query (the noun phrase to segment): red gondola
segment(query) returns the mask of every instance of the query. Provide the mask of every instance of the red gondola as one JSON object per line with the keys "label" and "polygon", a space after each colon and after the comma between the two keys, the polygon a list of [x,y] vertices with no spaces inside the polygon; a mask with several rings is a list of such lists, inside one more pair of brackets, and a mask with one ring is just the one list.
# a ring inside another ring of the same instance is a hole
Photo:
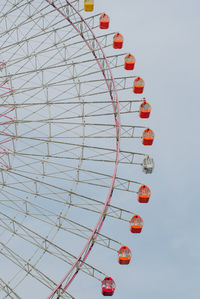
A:
{"label": "red gondola", "polygon": [[133,233],[141,233],[144,223],[143,225],[143,219],[138,215],[134,215],[131,220],[130,223],[131,224],[130,231]]}
{"label": "red gondola", "polygon": [[154,140],[154,132],[150,129],[148,128],[144,130],[143,135],[143,142],[142,140],[143,145],[152,145]]}
{"label": "red gondola", "polygon": [[151,111],[151,105],[144,99],[145,100],[141,103],[140,108],[140,115],[139,113],[140,118],[149,118]]}
{"label": "red gondola", "polygon": [[120,33],[116,33],[113,38],[113,48],[116,49],[121,49],[123,46],[123,40],[124,40],[122,35]]}
{"label": "red gondola", "polygon": [[135,61],[135,57],[131,54],[127,54],[125,57],[125,66],[124,66],[126,70],[133,70],[135,65],[136,59]]}
{"label": "red gondola", "polygon": [[113,295],[116,288],[116,285],[114,281],[111,277],[106,277],[102,282],[101,288],[102,286],[102,292],[103,296],[111,296]]}
{"label": "red gondola", "polygon": [[133,89],[134,93],[139,94],[143,93],[144,87],[144,80],[142,78],[138,77],[134,80],[134,85]]}
{"label": "red gondola", "polygon": [[151,191],[148,186],[144,185],[143,185],[139,188],[138,193],[138,201],[141,203],[148,203],[151,195]]}
{"label": "red gondola", "polygon": [[125,265],[126,263],[126,265],[130,263],[132,256],[131,250],[126,246],[123,246],[123,248],[122,246],[118,252],[118,260],[119,264]]}
{"label": "red gondola", "polygon": [[104,15],[103,13],[100,17],[100,29],[108,29],[109,27],[109,25],[110,19],[108,15],[104,13]]}

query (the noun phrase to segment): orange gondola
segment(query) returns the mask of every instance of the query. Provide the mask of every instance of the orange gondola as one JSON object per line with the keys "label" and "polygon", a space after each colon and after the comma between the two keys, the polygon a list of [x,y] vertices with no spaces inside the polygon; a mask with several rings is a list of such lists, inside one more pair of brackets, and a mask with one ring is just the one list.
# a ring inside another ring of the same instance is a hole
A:
{"label": "orange gondola", "polygon": [[130,231],[133,233],[141,233],[143,226],[144,225],[143,222],[142,218],[138,215],[134,215],[131,220],[130,223],[131,224]]}
{"label": "orange gondola", "polygon": [[149,118],[151,111],[151,105],[144,99],[145,100],[141,103],[140,108],[140,115],[139,113],[140,118]]}
{"label": "orange gondola", "polygon": [[134,93],[139,94],[143,93],[144,87],[144,80],[142,78],[138,77],[134,80],[134,85],[133,89]]}
{"label": "orange gondola", "polygon": [[108,15],[104,13],[104,15],[103,13],[100,17],[100,29],[108,29],[109,27],[109,25],[110,19]]}
{"label": "orange gondola", "polygon": [[124,66],[126,70],[133,70],[135,65],[136,59],[135,61],[135,57],[131,54],[127,54],[125,57],[125,66]]}
{"label": "orange gondola", "polygon": [[148,203],[151,195],[151,191],[148,186],[144,185],[143,185],[139,188],[138,193],[138,202],[143,203]]}
{"label": "orange gondola", "polygon": [[122,35],[120,33],[116,33],[113,38],[113,48],[116,49],[121,49],[123,46],[123,40],[124,40]]}
{"label": "orange gondola", "polygon": [[143,142],[142,140],[143,145],[152,145],[154,140],[154,132],[150,129],[148,128],[144,130],[143,135]]}
{"label": "orange gondola", "polygon": [[114,281],[111,277],[106,277],[102,282],[101,288],[102,286],[102,292],[103,296],[112,296],[114,293],[116,286],[115,282]]}
{"label": "orange gondola", "polygon": [[118,252],[118,260],[119,264],[124,265],[126,265],[130,263],[132,256],[131,250],[126,246],[123,246],[123,248],[122,246]]}

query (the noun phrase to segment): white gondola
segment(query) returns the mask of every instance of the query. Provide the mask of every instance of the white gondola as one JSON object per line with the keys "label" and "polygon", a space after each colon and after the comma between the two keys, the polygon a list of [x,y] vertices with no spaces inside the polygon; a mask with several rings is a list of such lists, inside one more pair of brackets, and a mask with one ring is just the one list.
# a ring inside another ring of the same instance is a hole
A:
{"label": "white gondola", "polygon": [[142,167],[143,165],[143,171],[147,174],[148,174],[152,173],[155,166],[155,164],[153,158],[152,158],[148,155],[146,155],[143,161]]}

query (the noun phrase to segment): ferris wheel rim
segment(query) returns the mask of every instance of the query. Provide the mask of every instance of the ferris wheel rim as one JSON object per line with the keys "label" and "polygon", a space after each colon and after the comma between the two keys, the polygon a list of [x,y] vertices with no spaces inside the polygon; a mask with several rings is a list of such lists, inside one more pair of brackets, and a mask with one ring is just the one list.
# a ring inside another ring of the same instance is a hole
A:
{"label": "ferris wheel rim", "polygon": [[[74,263],[70,269],[57,286],[51,293],[47,298],[48,299],[52,298],[52,297],[58,290],[62,289],[63,294],[76,276],[78,274],[79,270],[84,263],[88,256],[91,251],[98,233],[100,232],[106,217],[106,212],[108,208],[112,198],[112,194],[114,187],[118,164],[119,163],[120,145],[121,129],[120,112],[120,108],[117,90],[115,82],[109,62],[103,49],[99,41],[94,32],[88,23],[70,1],[65,0],[67,5],[71,7],[80,18],[82,22],[86,25],[89,31],[91,32],[94,39],[97,43],[99,47],[105,61],[107,65],[111,78],[113,85],[113,89],[115,93],[116,101],[116,107],[114,101],[108,81],[104,73],[103,74],[110,96],[113,106],[113,112],[115,120],[116,126],[116,155],[114,171],[111,183],[109,190],[103,209],[90,237],[87,242],[77,259]],[[103,72],[103,68],[98,59],[98,58],[85,38],[78,28],[61,10],[56,7],[54,3],[51,3],[51,0],[44,0],[48,3],[54,7],[59,13],[65,17],[68,21],[80,35],[85,42],[89,49],[92,53],[96,60],[102,72]],[[72,272],[75,268],[77,269],[63,289],[62,285],[66,279]],[[82,254],[85,254],[84,258],[82,259]]]}

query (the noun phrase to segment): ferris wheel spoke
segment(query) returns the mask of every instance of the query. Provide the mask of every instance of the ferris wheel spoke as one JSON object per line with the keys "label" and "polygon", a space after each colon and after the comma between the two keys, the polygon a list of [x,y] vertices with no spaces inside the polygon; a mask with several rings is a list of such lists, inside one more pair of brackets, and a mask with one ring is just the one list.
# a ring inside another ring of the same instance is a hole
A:
{"label": "ferris wheel spoke", "polygon": [[[85,118],[101,117],[104,116],[113,116],[113,113],[111,112],[109,113],[105,113],[91,114],[90,112],[90,115],[85,115]],[[123,111],[119,113],[121,114],[133,113],[137,113],[140,111],[136,110],[131,110],[127,111]],[[70,117],[66,118],[69,120],[70,119],[78,119],[83,117],[80,115],[77,116]],[[102,110],[106,108],[104,108],[99,109]]]}
{"label": "ferris wheel spoke", "polygon": [[[44,88],[48,88],[55,85],[59,87],[59,86],[66,85],[70,87],[67,88],[71,88],[70,85],[74,85],[74,82],[68,82],[71,80],[73,81],[78,78],[82,78],[97,74],[103,72],[100,70],[96,70],[92,72],[88,72],[91,68],[91,66],[87,66],[87,68],[86,68],[79,73],[70,77],[66,78],[65,80],[54,82],[53,85],[50,82],[50,81],[46,82],[43,82],[42,80],[42,84],[46,87]],[[102,79],[100,80],[90,80],[88,84],[88,81],[81,81],[80,80],[79,85],[86,85],[86,84],[90,85],[95,84],[95,88],[93,88],[93,90],[96,89],[96,83],[100,83],[99,88],[101,85]],[[30,89],[24,88],[25,89],[21,88],[24,86],[21,86],[20,89],[15,89],[15,93],[22,92],[26,92],[35,89],[39,89],[42,87],[40,86],[36,86]],[[37,69],[30,72],[29,70],[27,73],[23,73],[22,75],[26,74],[31,75],[32,73],[36,73],[36,75],[38,71]],[[129,79],[130,77],[123,77],[125,78],[119,78],[120,81]],[[56,77],[57,79],[57,74],[51,80],[51,81],[55,79]],[[70,67],[73,68],[73,64],[72,64],[68,66]],[[120,65],[119,66],[115,66],[112,68],[120,67]],[[104,69],[104,71],[107,71],[109,69]],[[133,78],[136,76],[132,76],[131,78]],[[20,73],[17,74],[20,75]],[[64,69],[63,72],[65,71]],[[10,79],[12,76],[11,74],[11,76]]]}
{"label": "ferris wheel spoke", "polygon": [[[57,121],[51,121],[51,125],[52,124],[69,125],[73,126],[72,128],[67,130],[65,136],[52,136],[50,142],[54,142],[54,140],[65,139],[71,138],[71,134],[73,133],[74,134],[73,138],[86,138],[84,139],[91,138],[116,138],[115,133],[111,131],[113,131],[114,125],[100,123],[98,124],[88,123],[84,123],[84,125],[87,129],[87,126],[91,128],[95,127],[95,131],[92,133],[81,136],[75,131],[80,127],[80,123],[72,123],[74,122],[69,123],[62,121],[65,118],[59,118],[55,120]],[[123,127],[122,125],[122,138],[142,138],[141,133],[138,137],[135,133],[135,129],[145,129],[148,127],[140,126],[128,126],[124,125]],[[50,121],[49,119],[42,119],[38,120],[24,120],[16,121],[15,123],[19,124],[40,123],[47,123],[47,125]],[[107,134],[112,133],[112,136]],[[106,127],[105,130],[101,128]],[[37,137],[39,139],[43,137]],[[21,138],[20,135],[19,138]]]}
{"label": "ferris wheel spoke", "polygon": [[[77,62],[75,61],[72,63],[63,64],[63,61],[60,61],[61,64],[51,64],[46,67],[41,67],[33,70],[29,70],[21,72],[13,73],[9,73],[9,78],[25,75],[31,73],[42,71],[49,70],[57,68],[67,67],[67,68],[76,66],[84,64],[93,63],[91,64],[96,65],[96,59],[91,59],[89,60],[84,60]],[[119,64],[119,60],[118,58],[126,55],[126,53],[122,53],[124,54],[111,55],[106,57],[109,59],[111,67],[115,68],[118,67],[122,66],[122,64]],[[0,79],[4,79],[6,77],[4,76],[0,76]],[[100,60],[104,61],[103,57],[102,59],[101,57]],[[41,103],[34,103],[37,104],[43,104]],[[109,102],[110,104],[110,101]]]}
{"label": "ferris wheel spoke", "polygon": [[[47,191],[49,187],[56,189],[54,190],[55,194],[57,194],[57,199],[53,198],[49,196],[51,193],[53,196],[53,194],[50,190],[53,190],[49,188],[49,194],[47,197],[46,195],[47,193],[39,193],[37,190],[37,185],[35,185],[34,189],[36,189],[34,191],[27,186],[22,184],[24,183],[23,182],[20,177],[21,186],[22,186],[31,194],[53,201],[59,202],[58,197],[59,199],[59,194],[58,190],[59,190],[65,195],[66,193],[77,197],[86,200],[98,202],[100,204],[104,204],[89,197],[84,195],[85,194],[80,194],[76,192],[62,188],[56,185],[54,185],[35,179],[34,180],[35,184],[41,185],[43,185],[47,188],[46,192]],[[27,176],[20,173],[13,173],[16,175],[23,178],[25,183],[26,182],[32,181],[32,178]],[[21,189],[14,186],[13,183],[9,185],[4,183],[6,187],[13,188],[17,190],[24,191],[24,190],[24,189]],[[65,204],[63,203],[68,203],[70,204],[70,199],[69,202],[68,202],[65,197],[63,199],[61,196],[61,200],[60,203]],[[16,180],[16,176],[12,176],[14,177],[12,178]]]}
{"label": "ferris wheel spoke", "polygon": [[[50,215],[54,213],[45,209],[32,202],[31,203],[23,199],[23,201],[27,203],[27,207],[28,205],[38,208],[39,210],[42,209],[42,217],[39,217],[39,215],[29,214],[28,208],[26,208],[27,210],[26,211],[22,209],[13,208],[15,210],[19,213],[21,213],[27,216],[27,212],[30,216],[32,218],[37,219],[42,222],[47,223],[54,226],[61,230],[67,231],[67,232],[77,236],[81,238],[88,239],[92,231],[92,229],[68,218],[66,218],[60,215],[55,215],[56,219],[54,222],[52,218],[51,217],[51,221],[47,219],[49,219],[48,215]],[[103,246],[116,252],[118,251],[119,247],[123,245],[122,243],[109,237],[99,233],[97,238],[95,241],[96,244]],[[2,205],[4,205],[9,208],[12,208],[12,207],[2,203]],[[60,224],[60,219],[64,220],[64,223]],[[44,216],[46,212],[46,216],[44,220],[44,217]],[[49,249],[46,251],[49,252]]]}
{"label": "ferris wheel spoke", "polygon": [[[73,76],[65,79],[65,82],[72,80],[78,79],[82,78],[96,75],[103,72],[101,70],[97,70],[88,72],[85,71],[89,71],[91,68],[91,66],[89,66],[84,70],[82,70],[82,72]],[[26,75],[28,76],[34,73],[38,74],[39,70],[40,69],[36,69],[34,70],[20,73],[19,71],[15,76],[12,74],[6,77],[8,78],[12,78],[13,82],[16,78],[14,77],[18,76],[22,76]],[[45,68],[44,67],[41,71],[56,69],[56,70],[60,67],[69,67],[73,68],[74,65],[72,64],[70,65],[57,65]],[[46,88],[50,87],[51,86],[50,83],[43,83],[45,82],[41,83],[44,84]],[[123,65],[119,65],[115,66],[111,66],[111,69],[115,69],[122,66]],[[55,84],[61,85],[59,84],[63,82],[56,82]],[[38,87],[34,87],[34,89],[41,88],[40,86]],[[80,84],[84,84],[86,82],[80,82]],[[104,69],[104,71],[107,71],[109,69]],[[17,89],[19,90],[14,90],[17,92],[21,89]],[[54,78],[50,79],[53,80]],[[91,65],[94,66],[94,65],[95,64]],[[65,70],[62,71],[65,72]],[[56,78],[57,74],[55,77]],[[25,86],[25,83],[24,84]],[[22,91],[23,93],[23,90]]]}
{"label": "ferris wheel spoke", "polygon": [[[51,34],[53,35],[53,39],[55,39],[55,35],[57,31],[57,29],[51,30],[44,33],[40,33],[39,35],[34,35],[30,37],[27,37],[28,33],[34,28],[32,27],[28,32],[24,33],[23,37],[22,37],[15,42],[11,44],[4,46],[3,47],[3,42],[1,50],[3,54],[5,50],[6,51],[7,51],[17,46],[21,48],[22,46],[33,39],[43,36],[45,36],[45,41],[49,41],[47,40],[51,37],[50,33]],[[68,44],[68,47],[72,47],[83,44],[85,49],[85,42],[82,40],[72,42],[73,38],[74,39],[76,40],[79,35],[80,34],[76,34],[74,35],[56,42],[56,46],[66,43],[70,41],[70,44]],[[102,42],[102,46],[108,47],[107,46],[107,37],[109,36],[113,36],[114,32],[104,35],[98,36],[98,39]],[[55,47],[55,43],[54,45],[49,46],[38,51],[39,52],[34,52],[36,56],[37,55],[40,54],[42,50],[42,52],[47,51]],[[69,32],[67,33],[71,33],[73,30],[69,24],[64,27],[64,29],[69,28],[70,28]],[[57,22],[57,16],[55,16],[55,20],[59,25],[60,23],[61,22]],[[94,39],[89,37],[88,41],[93,41]],[[83,34],[87,32],[85,27],[85,29],[86,30],[81,33]],[[38,23],[33,19],[35,25]],[[93,17],[88,18],[93,20]],[[78,23],[81,21],[77,22]],[[15,23],[14,21],[13,24]]]}
{"label": "ferris wheel spoke", "polygon": [[[59,190],[64,191],[64,195],[66,192],[71,194],[71,196],[76,197],[76,203],[74,203],[71,199],[69,200],[64,199],[66,200],[61,201],[61,203],[69,204],[73,207],[78,208],[96,213],[100,213],[101,209],[104,204],[104,203],[100,201],[82,194],[78,194],[77,192],[73,192],[69,190],[64,190],[61,188],[57,186],[52,186]],[[117,218],[118,219],[129,222],[130,220],[130,215],[133,215],[134,213],[116,206],[110,205],[109,206],[109,213],[107,210],[106,216],[113,218]],[[38,193],[33,193],[33,194],[46,199],[55,201],[59,203],[59,200],[54,198],[53,199],[49,196],[44,195],[46,194],[41,194],[37,192]],[[33,180],[43,185],[43,184],[48,186],[51,185],[44,182],[40,182],[37,180]],[[84,203],[77,203],[77,202],[78,197],[80,202],[82,201]],[[58,198],[59,194],[59,193],[56,192]],[[27,178],[27,176],[21,176]],[[21,190],[18,187],[17,190]],[[24,191],[23,189],[20,191]],[[7,186],[10,187],[12,186]]]}
{"label": "ferris wheel spoke", "polygon": [[[62,174],[60,177],[60,167],[63,164],[55,163],[51,161],[47,163],[53,166],[53,170],[51,173],[47,173],[49,177],[61,180],[66,180],[66,176],[70,182],[71,181],[73,180],[73,176],[67,175],[72,171],[79,171],[79,177],[76,182],[78,182],[91,185],[92,186],[97,186],[101,187],[108,188],[109,186],[110,179],[112,179],[112,176],[108,174],[104,173],[97,172],[82,168],[81,169],[65,165],[66,170],[62,172]],[[114,189],[118,190],[131,192],[135,193],[139,190],[136,190],[135,185],[142,185],[141,183],[128,179],[117,177],[116,178],[116,182],[114,188]],[[35,168],[33,168],[34,172],[32,174],[30,168],[27,172],[23,171],[22,173],[25,174],[27,173],[35,175]],[[43,165],[43,169],[44,173],[46,173],[45,169],[45,165]],[[65,174],[65,179],[63,178],[63,174]],[[33,161],[33,165],[35,165],[35,161]],[[20,167],[19,165],[18,171],[20,171]],[[29,161],[29,166],[31,167],[30,163]]]}
{"label": "ferris wheel spoke", "polygon": [[[0,250],[0,254],[2,255],[13,263],[18,266],[19,269],[23,270],[23,273],[25,270],[26,276],[30,276],[32,277],[51,290],[56,286],[56,284],[50,277],[45,274],[34,265],[30,263],[30,262],[26,260],[13,250],[4,244],[5,243],[0,242],[0,246],[1,246],[3,250]],[[25,279],[21,277],[21,281],[16,284],[15,287],[16,287]],[[71,298],[76,299],[73,297],[68,293],[65,294],[69,297],[66,298]],[[13,278],[14,281],[15,280],[17,275],[19,275],[19,271]],[[11,287],[9,287],[9,290],[11,290]],[[13,297],[16,298],[21,298],[19,297]]]}
{"label": "ferris wheel spoke", "polygon": [[126,100],[128,101],[120,101],[120,114],[136,113],[139,113],[139,109],[137,110],[136,111],[134,106],[136,102],[142,102],[142,100],[128,100],[130,101]]}
{"label": "ferris wheel spoke", "polygon": [[[29,154],[14,152],[13,153],[9,152],[9,154],[12,154],[16,156],[19,156],[39,158],[40,157],[41,159],[50,158],[58,160],[60,159],[61,160],[65,159],[70,161],[75,160],[79,160],[78,156],[76,157],[74,151],[77,147],[73,147],[75,148],[71,148],[68,152],[73,151],[73,156],[71,155],[59,156],[55,156],[48,153],[46,155],[34,154]],[[129,152],[131,153],[126,153],[122,155],[121,156],[119,162],[121,164],[137,165],[141,166],[143,162],[144,161],[135,161],[134,157],[137,155],[141,156],[145,156],[145,154],[141,153],[135,153]],[[100,162],[110,163],[114,163],[115,161],[114,157],[113,159],[107,156],[111,154],[112,153],[106,153],[102,154],[99,154],[105,158],[100,158],[98,154],[90,156],[89,155],[86,157],[82,158],[83,161]]]}
{"label": "ferris wheel spoke", "polygon": [[21,299],[20,297],[15,291],[9,284],[10,283],[6,283],[1,277],[0,280],[0,285],[1,291],[2,291],[7,295],[3,297],[2,298],[4,299],[8,297],[12,299]]}
{"label": "ferris wheel spoke", "polygon": [[[73,161],[73,160],[78,161],[79,161],[79,159],[78,157],[66,156],[60,156],[60,157],[47,154],[46,156],[44,155],[29,154],[19,153],[15,153],[15,156],[19,156],[34,157],[41,157],[42,159],[47,158],[55,158],[56,160],[61,159],[61,160],[65,159]],[[119,163],[122,164],[133,165],[142,166],[143,164],[143,160],[142,162],[138,162],[134,160],[134,154],[132,153],[128,154],[127,154],[120,157]],[[97,158],[87,157],[82,158],[82,161],[87,161],[105,163],[114,163],[115,161],[116,160],[108,157],[106,157],[104,156],[108,154],[103,154],[104,158]],[[145,154],[136,153],[136,155],[140,155],[145,156]],[[97,155],[96,155],[97,157],[99,156]]]}
{"label": "ferris wheel spoke", "polygon": [[[140,100],[123,100],[119,101],[120,106],[121,104],[121,109],[128,109],[126,108],[135,104],[143,101],[142,99]],[[8,105],[11,107],[15,106],[16,108],[21,107],[39,106],[45,106],[48,104],[46,103],[40,103],[30,102],[31,103],[12,104],[14,103]],[[85,101],[80,104],[84,105],[101,104],[109,104],[110,107],[110,101],[103,100],[99,101],[100,100],[95,101],[91,100],[92,101]],[[79,103],[76,101],[70,101],[64,102],[56,102],[56,106],[57,105],[71,105]],[[54,102],[48,102],[49,107],[50,106],[55,104]],[[0,107],[4,107],[6,105],[4,104],[0,104]],[[134,112],[139,112],[139,110],[138,110]],[[107,105],[106,107],[108,107]],[[127,111],[128,113],[128,110]]]}
{"label": "ferris wheel spoke", "polygon": [[[100,81],[100,84],[96,85],[92,88],[86,92],[84,92],[79,94],[79,98],[91,97],[99,95],[101,95],[109,93],[108,91],[102,91],[100,90],[104,85],[103,80],[94,80],[93,83],[96,83]],[[132,89],[132,81],[131,79],[135,77],[133,76],[133,77],[116,78],[116,85],[118,92],[123,90]],[[25,94],[28,92],[38,89],[40,93],[40,90],[41,86],[37,86],[33,88],[16,89],[14,92],[15,95],[21,94]],[[46,88],[57,86],[61,86],[59,87],[66,86],[66,81],[61,82],[46,84],[45,87]],[[76,96],[70,96],[69,98],[65,97],[65,102],[70,101],[76,98]],[[67,90],[64,92],[66,92],[73,88],[73,82],[67,84],[69,86]],[[86,81],[83,81],[78,83],[79,87],[80,86],[87,83]],[[98,115],[90,113],[89,115],[84,115],[85,117],[96,116]],[[71,117],[66,118],[66,119],[75,118],[73,117],[75,116]],[[99,89],[99,91],[97,92],[93,92],[98,89]],[[55,99],[54,104],[57,103],[57,99],[56,101]],[[79,116],[77,117],[83,117],[81,116],[83,115]],[[123,102],[122,100],[121,103]]]}
{"label": "ferris wheel spoke", "polygon": [[[110,184],[109,186],[110,180],[106,182],[105,178],[93,178],[82,180],[80,178],[76,181],[79,183],[88,185],[93,186],[105,188],[109,188]],[[114,187],[115,190],[128,191],[128,192],[137,193],[138,190],[135,190],[132,185],[130,181],[122,182],[120,180],[116,179],[116,183]],[[51,175],[49,176],[53,178]],[[70,182],[70,179],[69,180]]]}
{"label": "ferris wheel spoke", "polygon": [[[17,200],[13,202],[10,198],[8,199],[9,205],[2,200],[1,205],[7,208],[12,209],[19,213],[26,215],[28,214],[31,218],[37,219],[42,222],[47,223],[57,228],[78,236],[82,238],[88,239],[88,238],[92,231],[92,229],[79,223],[72,220],[61,215],[56,214],[52,211],[37,204],[33,202],[26,201],[22,196],[18,205],[18,200],[19,196],[17,196]],[[118,247],[123,244],[122,243],[102,234],[98,233],[98,237],[95,241],[95,243],[113,250],[117,251]],[[35,214],[30,212],[29,206],[33,208],[40,213]],[[9,192],[7,189],[6,194],[13,196],[16,194]],[[20,202],[26,205],[24,207],[19,206]],[[51,216],[54,215],[55,221]],[[65,221],[61,224],[60,220]],[[10,202],[14,203],[12,206]],[[41,212],[41,217],[39,216]],[[18,190],[20,189],[15,189]],[[19,190],[22,191],[24,190]]]}
{"label": "ferris wheel spoke", "polygon": [[[27,55],[26,57],[15,60],[9,59],[9,63],[8,66],[12,66],[20,62],[24,62],[24,66],[25,65],[31,61],[31,59],[35,59],[40,54],[46,54],[46,52],[48,52],[52,51],[52,49],[51,47],[44,50],[44,49],[38,52],[34,51],[34,55]],[[81,54],[81,50],[85,49],[85,44],[84,43],[82,48],[78,50],[73,52],[73,54],[67,56],[66,51],[63,52],[63,57],[61,61],[62,64],[64,58],[64,61],[71,59],[72,59],[75,61],[77,58],[80,62],[80,58],[87,56],[90,54],[90,51],[86,50],[82,53]],[[57,45],[57,50],[60,51],[67,49],[66,47],[61,46],[60,49]],[[105,47],[107,47],[110,45],[105,44]],[[100,57],[101,58],[99,59],[104,61],[104,59]],[[74,55],[79,54],[76,56]],[[78,61],[77,64],[79,63]],[[115,66],[116,68],[116,63]],[[112,60],[113,62],[113,59]],[[92,63],[92,60],[91,61]],[[45,63],[46,65],[46,62]]]}
{"label": "ferris wheel spoke", "polygon": [[[13,219],[2,213],[0,214],[4,217],[0,218],[1,223],[0,226],[6,228],[7,230],[28,242],[37,247],[43,251],[48,253],[52,255],[70,265],[72,265],[77,258],[63,248],[60,247],[51,241],[49,241],[47,237],[44,237],[39,234],[34,232],[28,227],[23,225],[17,221]],[[80,260],[80,263],[82,263],[81,271],[101,281],[101,278],[106,276],[104,273],[92,266]],[[40,275],[44,275],[32,265],[29,262],[28,265],[22,265],[24,266],[28,266],[29,272],[35,269]],[[13,256],[17,257],[17,261],[22,260],[20,261],[25,262],[24,258],[19,258],[18,254],[14,252]],[[43,277],[42,281],[46,281],[48,283],[50,279],[46,275]],[[5,248],[4,244],[0,242],[1,246]],[[6,249],[13,252],[10,248]]]}
{"label": "ferris wheel spoke", "polygon": [[[62,45],[59,49],[57,44],[57,50],[63,50],[64,48],[64,57],[65,61],[71,59],[78,59],[80,62],[80,58],[81,58],[87,55],[87,56],[92,53],[86,49],[85,48],[85,44],[83,44],[83,45],[79,50],[72,52],[74,53],[67,56],[66,57],[67,50],[66,52],[67,47]],[[48,48],[38,51],[34,51],[34,55],[29,55],[29,54],[22,58],[21,57],[17,59],[13,60],[10,57],[8,66],[13,66],[13,65],[27,60],[28,61],[24,63],[26,64],[27,63],[32,59],[36,57],[40,54],[46,54],[51,51],[52,51],[53,47],[48,47]],[[111,46],[111,44],[107,45],[107,39],[103,48]],[[104,61],[104,58],[100,57],[99,59]],[[81,53],[81,51],[81,50],[85,49],[86,50],[83,51],[85,52]],[[74,55],[79,54],[76,56]],[[28,46],[27,43],[26,45]],[[63,60],[62,61],[63,63]]]}
{"label": "ferris wheel spoke", "polygon": [[[103,79],[102,80],[95,80],[95,82],[99,82],[100,81],[100,84],[92,88],[92,90],[82,93],[79,94],[79,98],[86,97],[101,95],[106,94],[111,92],[106,90],[102,91],[100,90],[97,92],[93,92],[98,89],[99,89],[104,86]],[[132,82],[128,82],[127,84],[127,77],[123,77],[125,78],[117,78],[116,81],[116,87],[118,92],[123,90],[132,89]],[[71,96],[70,98],[65,98],[66,101],[71,100],[76,97]],[[79,86],[80,85],[88,82],[82,81],[84,82],[79,82]],[[18,93],[21,93],[23,91],[18,91]],[[24,92],[28,91],[25,88]],[[52,86],[52,84],[49,84],[49,86]],[[62,83],[62,84],[66,85],[63,83]],[[134,78],[133,76],[132,78]],[[30,92],[30,89],[29,90]],[[55,102],[56,104],[56,101]]]}
{"label": "ferris wheel spoke", "polygon": [[[58,156],[60,155],[55,156],[50,153],[50,148],[49,151],[46,155],[34,154],[25,153],[25,149],[27,152],[27,149],[31,148],[33,146],[28,146],[22,149],[21,148],[21,152],[13,152],[12,154],[24,156],[43,157],[41,158],[47,157],[51,157],[57,159],[76,159],[74,151],[79,149],[83,147],[87,149],[87,153],[85,150],[85,155],[83,159],[92,160],[98,156],[100,157],[102,156],[106,159],[107,157],[107,161],[112,161],[108,159],[113,157],[113,153],[117,152],[114,148],[110,148],[93,146],[85,144],[81,144],[54,140],[54,144],[63,145],[65,145],[65,148],[59,152],[57,153],[59,154],[63,152],[69,152],[73,153],[73,156]],[[140,157],[145,155],[144,153],[134,152],[121,150],[120,153],[120,161],[123,162],[128,162],[133,163],[136,161],[134,161],[136,156]],[[19,136],[16,138],[26,140],[32,140],[41,143],[46,143],[50,144],[51,142],[50,140],[46,139],[37,138],[29,137]],[[137,162],[136,164],[141,164],[141,162]],[[69,147],[67,148],[66,149],[66,144]],[[101,161],[99,160],[97,159],[97,161]]]}
{"label": "ferris wheel spoke", "polygon": [[[106,174],[105,172],[103,173],[95,171],[90,171],[92,170],[82,168],[80,171],[88,174],[94,175],[94,177],[95,179],[99,177],[103,179],[107,179],[112,178],[112,175]],[[131,185],[129,184],[143,185],[139,182],[128,179],[116,176],[116,182],[115,187],[123,186],[125,184]],[[125,185],[124,187],[126,191],[128,189],[127,185],[126,187]],[[69,166],[70,169],[74,169],[73,167]],[[121,190],[123,190],[122,188]]]}
{"label": "ferris wheel spoke", "polygon": [[[61,229],[66,230],[71,233],[74,234],[75,234],[82,238],[88,239],[92,232],[92,229],[77,222],[68,218],[65,218],[65,224],[62,224],[60,227]],[[122,246],[122,243],[110,237],[100,233],[98,233],[98,236],[96,240],[95,241],[97,244],[108,248],[114,251],[118,251],[119,246]],[[61,218],[63,218],[62,215]],[[66,225],[67,223],[67,227]]]}
{"label": "ferris wheel spoke", "polygon": [[[29,262],[28,262],[16,252],[12,249],[5,245],[4,243],[0,242],[1,250],[0,249],[0,254],[4,256],[18,266],[21,270],[25,270],[26,274],[26,275],[30,275],[46,286],[50,289],[51,289],[57,284],[50,279],[50,278],[43,273],[32,264]],[[16,277],[12,278],[15,279]]]}
{"label": "ferris wheel spoke", "polygon": [[[113,116],[113,112],[107,112],[106,110],[109,106],[110,109],[110,100],[109,102],[105,101],[99,101],[95,102],[91,101],[85,102],[85,101],[81,103],[84,106],[88,104],[90,105],[93,104],[98,105],[96,104],[101,104],[100,108],[99,109],[95,109],[91,115],[91,113],[90,111],[90,115],[84,115],[85,118],[99,117],[104,116],[109,116],[109,115]],[[134,105],[135,103],[142,102],[142,100],[126,100],[122,101],[119,101],[121,111],[120,114],[137,113],[139,113],[139,110],[135,110]],[[21,107],[26,106],[24,107],[37,106],[43,106],[47,104],[45,103],[23,103],[25,104],[16,105],[16,107],[20,106]],[[77,105],[77,102],[73,102],[67,101],[69,102],[56,102],[56,105],[73,105]],[[67,117],[66,116],[65,120],[73,119],[77,119],[81,118],[82,120],[82,115],[77,115],[79,116]],[[93,113],[98,111],[100,110],[104,110],[106,111],[103,113]],[[48,102],[48,105],[55,105],[55,103],[53,102]],[[103,106],[102,104],[108,104]],[[76,106],[73,108],[75,109]]]}
{"label": "ferris wheel spoke", "polygon": [[[113,218],[127,222],[130,222],[131,216],[135,215],[133,212],[126,210],[119,208],[121,207],[116,207],[112,205],[109,205],[109,212],[106,212],[105,215],[107,217]],[[87,203],[82,204],[70,203],[71,206],[77,208],[85,210],[89,212],[98,213],[96,214],[101,214],[101,211],[103,204],[102,202],[95,200],[99,204],[90,204],[90,205]]]}
{"label": "ferris wheel spoke", "polygon": [[[18,72],[14,74],[9,73],[9,78],[11,78],[14,76],[20,76],[26,74],[33,73],[31,72],[43,71],[53,69],[56,67],[59,68],[63,67],[67,67],[67,68],[76,66],[88,63],[94,63],[95,66],[96,64],[96,59],[92,59],[88,60],[84,60],[78,61],[79,62],[74,61],[71,63],[63,64],[63,62],[61,59],[60,63],[62,64],[51,64],[46,67],[40,67],[40,69],[29,70],[22,72]],[[119,58],[126,55],[126,53],[122,53],[124,54],[111,55],[107,57],[109,59],[111,67],[115,68],[120,66],[123,64],[119,64]],[[4,79],[6,77],[4,76],[0,76],[0,78]],[[104,58],[100,58],[100,61],[101,59],[104,63]],[[76,57],[74,59],[80,58],[80,56]]]}

